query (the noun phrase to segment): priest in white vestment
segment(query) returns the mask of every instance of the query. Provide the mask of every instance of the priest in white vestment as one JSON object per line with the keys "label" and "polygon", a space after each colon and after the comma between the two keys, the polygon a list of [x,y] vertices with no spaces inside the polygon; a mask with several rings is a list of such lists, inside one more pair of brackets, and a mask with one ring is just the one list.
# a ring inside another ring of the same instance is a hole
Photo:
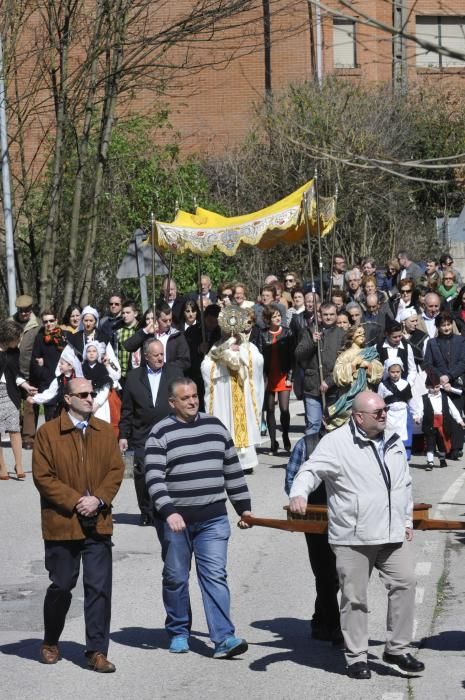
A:
{"label": "priest in white vestment", "polygon": [[[247,330],[248,317],[241,308],[228,307],[220,313],[219,324],[223,331],[223,337],[219,344],[213,346],[203,360],[201,370],[205,388],[205,411],[221,420],[231,434],[244,472],[251,473],[254,467],[259,464],[255,448],[261,442],[260,429],[264,392],[263,357],[255,345],[248,342],[247,336],[243,331]],[[233,336],[230,331],[235,331]]]}

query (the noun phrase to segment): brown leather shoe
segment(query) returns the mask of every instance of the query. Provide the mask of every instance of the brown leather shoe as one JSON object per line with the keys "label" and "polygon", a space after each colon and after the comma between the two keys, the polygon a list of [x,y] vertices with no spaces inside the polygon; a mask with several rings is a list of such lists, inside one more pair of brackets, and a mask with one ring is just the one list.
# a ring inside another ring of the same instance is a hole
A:
{"label": "brown leather shoe", "polygon": [[54,645],[50,645],[43,643],[40,649],[40,659],[42,663],[47,664],[54,664],[58,662],[61,658],[58,646]]}
{"label": "brown leather shoe", "polygon": [[112,663],[108,660],[103,652],[93,652],[88,658],[88,666],[93,670],[100,673],[110,673],[115,672],[116,668]]}

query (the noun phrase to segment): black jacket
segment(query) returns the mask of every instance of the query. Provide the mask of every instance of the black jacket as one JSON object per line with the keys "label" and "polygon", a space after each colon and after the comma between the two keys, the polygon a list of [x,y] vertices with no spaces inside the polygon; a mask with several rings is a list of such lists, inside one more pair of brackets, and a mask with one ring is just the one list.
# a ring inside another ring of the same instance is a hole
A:
{"label": "black jacket", "polygon": [[426,347],[423,369],[433,368],[439,375],[447,375],[451,383],[461,386],[465,373],[465,337],[454,334],[450,336],[439,336],[429,340]]}
{"label": "black jacket", "polygon": [[[183,371],[189,369],[191,361],[189,346],[183,333],[173,328],[173,332],[168,339],[166,347],[166,363],[180,367]],[[154,334],[146,334],[142,328],[124,342],[124,348],[129,352],[134,352],[141,348],[147,339],[154,338]],[[141,360],[141,364],[145,366],[145,360],[142,354]]]}
{"label": "black jacket", "polygon": [[[185,300],[185,297],[177,295],[171,308],[173,321],[173,323],[177,328],[182,323],[181,314],[181,310]],[[161,304],[165,303],[165,299],[163,295],[161,295],[156,302],[157,306],[160,306]]]}
{"label": "black jacket", "polygon": [[5,351],[0,351],[0,377],[4,374],[5,376],[7,393],[10,399],[18,410],[20,408],[21,398],[20,390],[16,383],[16,377],[21,376],[19,365],[19,361],[20,353],[18,348],[8,349]]}
{"label": "black jacket", "polygon": [[[82,361],[85,342],[84,337],[85,335],[83,330],[75,333],[74,334],[70,333],[67,335],[68,343],[73,346],[77,356]],[[101,330],[97,329],[94,336],[94,340],[105,344],[105,347],[110,341],[110,337]]]}
{"label": "black jacket", "polygon": [[[63,330],[63,347],[60,345],[61,350],[53,343],[46,343],[44,339],[44,329],[41,327],[35,338],[31,356],[30,373],[29,373],[31,385],[38,388],[40,392],[47,388],[55,377],[55,371],[62,351],[68,337]],[[37,358],[42,358],[45,363],[41,367],[37,362]]]}
{"label": "black jacket", "polygon": [[149,432],[156,423],[168,416],[171,410],[168,400],[168,386],[173,379],[184,376],[181,369],[175,366],[163,366],[155,407],[153,404],[152,395],[146,367],[140,367],[129,372],[126,378],[123,395],[119,428],[120,432],[119,439],[127,439],[131,448],[136,449],[144,448]]}
{"label": "black jacket", "polygon": [[[303,333],[295,351],[296,362],[304,369],[304,392],[313,396],[320,396],[320,378],[318,360],[317,344],[313,340],[312,332],[306,329]],[[328,328],[320,327],[323,336],[320,342],[323,378],[330,389],[335,388],[333,377],[333,370],[338,353],[344,343],[345,333],[343,329],[334,325]]]}
{"label": "black jacket", "polygon": [[[294,362],[294,356],[295,346],[294,337],[290,329],[283,326],[275,344],[277,348],[279,367],[280,371],[286,374],[287,378],[292,381]],[[264,358],[264,371],[265,375],[269,375],[271,361],[273,342],[273,335],[267,330],[261,329],[258,341],[258,348]]]}

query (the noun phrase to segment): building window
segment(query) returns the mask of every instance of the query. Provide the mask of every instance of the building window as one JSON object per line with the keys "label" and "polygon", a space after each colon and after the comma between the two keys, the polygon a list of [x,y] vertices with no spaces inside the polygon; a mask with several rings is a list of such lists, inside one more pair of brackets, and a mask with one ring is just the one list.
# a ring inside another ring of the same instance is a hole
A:
{"label": "building window", "polygon": [[355,21],[344,19],[335,18],[333,21],[333,60],[335,68],[354,68],[357,66],[356,59],[356,44]]}
{"label": "building window", "polygon": [[[465,54],[465,17],[453,16],[416,16],[416,37],[460,53]],[[441,55],[432,51],[428,51],[422,47],[417,45],[416,50],[416,67],[435,68],[460,67],[465,68],[465,59],[461,60],[457,58]]]}

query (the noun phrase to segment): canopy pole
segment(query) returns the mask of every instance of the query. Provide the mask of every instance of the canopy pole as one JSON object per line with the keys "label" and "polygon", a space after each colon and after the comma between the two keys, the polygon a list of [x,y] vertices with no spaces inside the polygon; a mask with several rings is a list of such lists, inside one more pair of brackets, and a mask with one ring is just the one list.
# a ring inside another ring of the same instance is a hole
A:
{"label": "canopy pole", "polygon": [[[174,262],[174,256],[172,251],[171,250],[169,256],[168,271],[168,275],[169,283],[171,282],[173,274]],[[176,217],[179,210],[179,202],[177,198],[175,201],[175,217]]]}
{"label": "canopy pole", "polygon": [[[152,297],[153,319],[154,328],[156,324],[156,309],[155,286],[155,265],[156,245],[155,247],[156,239],[156,226],[154,214],[152,211],[151,216],[151,233],[152,255]],[[155,337],[157,335],[155,332]]]}
{"label": "canopy pole", "polygon": [[206,340],[205,319],[204,314],[203,298],[202,294],[201,283],[201,259],[200,254],[197,258],[198,283],[199,295],[199,301],[200,315],[202,338],[202,342],[205,344]]}
{"label": "canopy pole", "polygon": [[[334,262],[335,251],[336,235],[336,222],[334,225],[332,244],[331,251],[331,260],[330,275],[329,292],[328,301],[331,302],[333,284]],[[335,212],[337,208],[338,190],[338,184],[336,184],[335,189]]]}
{"label": "canopy pole", "polygon": [[[315,283],[313,266],[312,253],[311,236],[309,222],[308,197],[308,192],[305,192],[303,198],[305,223],[308,251],[308,257],[314,306],[314,324],[315,332],[319,334],[319,330],[317,308]],[[321,385],[323,382],[323,372],[321,348],[320,340],[318,338],[317,343],[317,353],[320,383]],[[322,409],[324,414],[326,408],[326,401],[325,394],[321,392]]]}
{"label": "canopy pole", "polygon": [[320,209],[319,192],[318,173],[318,169],[319,168],[315,167],[314,176],[314,185],[315,199],[316,209],[317,231],[318,253],[319,276],[320,288],[320,298],[323,299],[324,298],[323,275],[323,264],[322,255],[321,234]]}

